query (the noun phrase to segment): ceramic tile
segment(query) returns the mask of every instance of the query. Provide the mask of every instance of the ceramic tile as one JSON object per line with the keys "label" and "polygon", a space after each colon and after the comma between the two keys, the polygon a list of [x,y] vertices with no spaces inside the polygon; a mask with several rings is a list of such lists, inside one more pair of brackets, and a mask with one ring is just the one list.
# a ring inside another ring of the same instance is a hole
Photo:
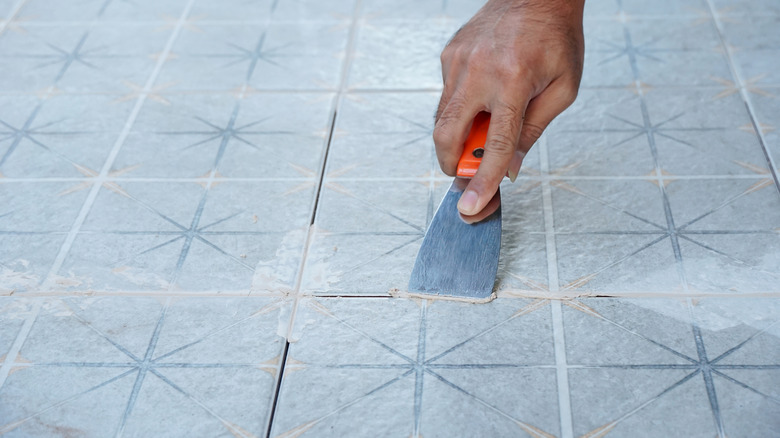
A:
{"label": "ceramic tile", "polygon": [[[237,431],[258,434],[265,430],[273,393],[274,383],[283,342],[276,332],[282,303],[273,299],[253,298],[217,299],[193,299],[168,301],[151,298],[104,298],[45,300],[16,361],[17,367],[13,370],[0,393],[0,401],[4,414],[0,430],[12,436],[44,436],[65,431],[93,436],[109,432],[133,436],[160,433],[191,433],[227,434]],[[97,419],[89,413],[99,409],[102,413]],[[61,333],[61,337],[50,337],[51,332]]]}
{"label": "ceramic tile", "polygon": [[6,177],[77,177],[92,176],[99,172],[131,109],[129,105],[113,102],[118,97],[62,95],[43,100],[28,97],[15,98],[1,97],[4,104],[0,112],[0,173]]}
{"label": "ceramic tile", "polygon": [[175,56],[165,64],[158,83],[169,84],[172,90],[215,90],[226,91],[236,89],[246,84],[254,89],[267,90],[297,90],[334,89],[338,87],[348,28],[328,22],[302,22],[270,23],[254,25],[220,25],[198,26],[199,31],[183,33],[171,49]]}
{"label": "ceramic tile", "polygon": [[773,0],[586,1],[584,77],[577,101],[554,121],[527,156],[516,183],[502,182],[502,247],[494,301],[483,305],[401,298],[426,229],[451,180],[439,170],[431,137],[441,85],[439,53],[451,36],[484,2],[473,0],[386,1],[246,0],[77,0],[70,2],[0,0],[0,269],[0,435],[9,436],[632,436],[771,436],[778,427],[778,312],[780,201],[773,173],[780,157],[777,6]]}
{"label": "ceramic tile", "polygon": [[[0,232],[0,295],[21,293],[38,289],[39,285],[45,280],[57,254],[66,236],[65,232],[59,233],[51,233],[29,234],[22,232]],[[55,282],[70,282],[68,278],[59,278]]]}
{"label": "ceramic tile", "polygon": [[[260,282],[258,275],[262,266],[267,275],[279,276],[280,284],[291,288],[303,245],[302,229],[308,224],[313,193],[313,184],[306,190],[293,190],[297,183],[272,182],[268,183],[226,183],[210,188],[207,192],[196,184],[184,183],[161,190],[160,184],[138,183],[123,184],[123,189],[100,192],[62,270],[99,289],[162,289],[174,287],[186,290],[248,290],[254,287],[266,290],[274,285]],[[236,197],[244,197],[251,192],[256,202],[237,207]],[[286,208],[268,210],[268,204],[281,205]],[[283,254],[287,258],[271,264],[275,257]]]}
{"label": "ceramic tile", "polygon": [[376,20],[369,20],[359,27],[352,68],[349,74],[349,88],[356,89],[439,89],[441,85],[441,77],[439,56],[446,43],[459,26],[454,20],[421,20],[417,19],[387,23]]}
{"label": "ceramic tile", "polygon": [[86,192],[67,193],[68,186],[62,183],[42,182],[6,182],[0,184],[0,198],[2,202],[0,206],[0,229],[6,232],[56,232],[68,231],[76,218],[86,197]]}
{"label": "ceramic tile", "polygon": [[[477,309],[465,304],[439,302],[435,303],[377,299],[358,304],[354,299],[303,300],[297,312],[293,343],[287,356],[288,370],[295,370],[284,376],[272,436],[291,431],[317,436],[346,436],[370,430],[377,434],[419,434],[443,436],[468,426],[461,423],[467,411],[480,429],[499,436],[545,433],[558,434],[557,404],[553,350],[549,307],[540,302],[525,300],[500,300]],[[356,414],[367,420],[358,426],[352,420]],[[380,410],[384,415],[362,416]],[[306,397],[301,396],[301,388],[308,388]],[[514,342],[519,333],[524,342]],[[524,387],[523,392],[511,389],[517,386]]]}
{"label": "ceramic tile", "polygon": [[388,0],[371,0],[364,2],[362,8],[363,16],[371,20],[420,20],[451,19],[466,22],[480,9],[482,3],[468,0],[458,0],[441,2],[436,0],[406,0],[401,2]]}
{"label": "ceramic tile", "polygon": [[210,170],[217,170],[219,176],[230,177],[314,179],[328,133],[331,101],[330,95],[295,94],[251,94],[241,99],[229,94],[164,96],[147,101],[113,166],[114,172],[132,168],[133,176],[208,178]]}
{"label": "ceramic tile", "polygon": [[133,86],[142,87],[154,68],[156,61],[154,54],[162,51],[168,37],[167,32],[156,32],[157,25],[140,25],[136,26],[90,27],[68,26],[27,26],[24,32],[11,33],[0,39],[0,57],[12,70],[0,82],[0,91],[23,91],[34,92],[53,87],[59,91],[72,92],[128,92]]}
{"label": "ceramic tile", "polygon": [[210,2],[196,2],[193,8],[193,15],[200,17],[205,20],[275,21],[341,21],[350,18],[354,9],[354,0],[334,0],[327,4],[314,0],[281,1],[273,0],[265,0],[248,2],[241,0],[230,0],[217,4]]}
{"label": "ceramic tile", "polygon": [[[724,430],[731,436],[745,436],[767,426],[766,420],[756,427],[751,427],[733,415],[735,395],[749,401],[766,419],[777,409],[765,392],[757,395],[757,390],[743,381],[731,381],[723,376],[731,372],[723,361],[729,355],[743,353],[740,369],[752,369],[757,363],[777,362],[777,356],[765,350],[750,350],[751,346],[758,345],[762,336],[776,342],[776,336],[771,329],[777,318],[773,312],[777,305],[776,299],[765,300],[756,306],[745,307],[742,301],[712,299],[698,301],[691,307],[683,300],[644,299],[640,300],[602,300],[586,299],[572,302],[563,308],[574,426],[577,435],[593,432],[655,436],[683,433],[687,436],[710,436]],[[759,386],[766,381],[767,373],[760,368],[744,374],[739,377]],[[596,357],[591,353],[595,345],[603,353]],[[610,397],[598,397],[606,391]],[[679,406],[687,406],[682,415]],[[747,397],[741,392],[746,390],[751,395]],[[757,312],[759,306],[766,307]]]}
{"label": "ceramic tile", "polygon": [[[132,3],[114,0],[77,0],[67,5],[57,3],[53,4],[45,0],[29,0],[22,5],[19,15],[23,17],[30,17],[35,20],[44,22],[55,21],[80,21],[98,18],[113,19],[123,19],[160,18],[160,14],[171,14],[178,15],[184,7],[187,1],[179,0],[167,0],[163,1],[139,0]],[[1,10],[10,10],[10,6]]]}

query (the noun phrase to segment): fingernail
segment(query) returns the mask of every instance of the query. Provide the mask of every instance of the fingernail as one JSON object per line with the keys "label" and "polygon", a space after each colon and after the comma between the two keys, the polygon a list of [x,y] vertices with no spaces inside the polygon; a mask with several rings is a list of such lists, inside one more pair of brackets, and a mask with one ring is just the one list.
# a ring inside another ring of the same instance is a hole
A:
{"label": "fingernail", "polygon": [[525,154],[520,151],[515,151],[515,152],[510,161],[508,171],[508,175],[512,183],[514,183],[518,176]]}
{"label": "fingernail", "polygon": [[478,198],[478,194],[473,190],[467,190],[461,197],[458,204],[458,210],[462,213],[468,215],[476,214],[475,209],[477,204]]}

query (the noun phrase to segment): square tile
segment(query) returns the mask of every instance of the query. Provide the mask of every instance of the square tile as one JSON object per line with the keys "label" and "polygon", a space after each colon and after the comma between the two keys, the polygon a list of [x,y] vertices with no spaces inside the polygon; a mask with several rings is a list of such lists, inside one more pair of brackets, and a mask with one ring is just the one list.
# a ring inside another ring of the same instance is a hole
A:
{"label": "square tile", "polygon": [[[257,298],[161,300],[154,298],[102,298],[46,300],[17,359],[22,365],[11,373],[0,395],[0,404],[5,414],[0,430],[30,436],[46,436],[54,431],[73,430],[92,435],[121,431],[128,436],[139,436],[162,429],[171,431],[221,433],[240,430],[259,435],[265,430],[283,343],[276,331],[283,303],[274,299]],[[105,414],[98,419],[90,418],[89,412],[98,409]],[[55,330],[61,337],[49,336]]]}
{"label": "square tile", "polygon": [[349,76],[349,89],[440,89],[442,85],[440,61],[439,55],[447,42],[460,25],[454,20],[406,20],[394,22],[386,22],[375,19],[362,22],[358,30],[354,58]]}
{"label": "square tile", "polygon": [[[65,232],[59,233],[38,233],[30,234],[22,232],[0,232],[0,295],[14,294],[37,290],[45,280],[58,253],[66,237]],[[63,278],[55,278],[55,283],[69,283],[71,279]]]}
{"label": "square tile", "polygon": [[0,79],[0,90],[38,92],[53,86],[57,91],[74,92],[130,92],[134,88],[142,88],[153,70],[157,61],[154,55],[162,51],[168,37],[167,32],[157,32],[157,25],[121,25],[88,27],[66,26],[25,26],[25,32],[13,32],[0,38],[0,57],[9,65],[10,71]]}
{"label": "square tile", "polygon": [[291,22],[273,22],[257,25],[220,25],[198,26],[199,32],[184,32],[177,40],[172,49],[174,56],[162,69],[158,83],[170,85],[171,90],[212,90],[225,91],[237,89],[244,85],[260,90],[332,90],[338,88],[346,43],[347,27],[325,22],[295,21]]}
{"label": "square tile", "polygon": [[363,16],[368,19],[377,21],[392,20],[430,20],[446,18],[466,22],[481,8],[482,2],[472,0],[458,0],[442,2],[435,0],[405,0],[400,2],[389,0],[370,0],[365,2],[362,8]]}
{"label": "square tile", "polygon": [[[476,427],[497,436],[539,433],[559,434],[557,402],[550,313],[544,304],[528,300],[499,300],[480,307],[457,303],[375,299],[361,303],[353,299],[303,300],[297,312],[293,343],[287,357],[288,371],[284,377],[272,435],[278,435],[292,430],[322,436],[342,436],[368,430],[381,434],[418,434],[456,433],[455,429]],[[479,423],[460,424],[465,411]],[[352,420],[357,415],[369,420],[359,422],[359,428]],[[301,397],[301,388],[307,388],[306,397]],[[366,413],[383,411],[381,417]]]}
{"label": "square tile", "polygon": [[[304,239],[302,230],[308,224],[314,192],[313,184],[306,190],[292,190],[297,183],[272,182],[268,183],[229,183],[216,185],[206,192],[195,184],[125,183],[116,190],[104,190],[99,194],[63,267],[63,272],[70,272],[99,290],[159,290],[173,287],[193,291],[242,290],[293,287]],[[257,283],[255,277],[261,267],[265,276],[272,276],[278,284]],[[286,254],[285,262],[268,264],[281,254]],[[268,209],[268,205],[285,205],[285,208]],[[246,202],[247,198],[255,199],[251,204]]]}
{"label": "square tile", "polygon": [[328,132],[332,97],[313,94],[261,94],[250,94],[242,99],[229,94],[201,94],[165,96],[165,102],[148,100],[114,163],[114,170],[133,169],[133,176],[174,177],[196,178],[207,177],[212,169],[217,170],[220,176],[232,177],[313,179],[316,175]]}
{"label": "square tile", "polygon": [[4,182],[0,178],[0,230],[15,232],[65,232],[69,231],[78,214],[86,198],[87,190],[76,193],[67,193],[68,186],[61,183],[43,182]]}

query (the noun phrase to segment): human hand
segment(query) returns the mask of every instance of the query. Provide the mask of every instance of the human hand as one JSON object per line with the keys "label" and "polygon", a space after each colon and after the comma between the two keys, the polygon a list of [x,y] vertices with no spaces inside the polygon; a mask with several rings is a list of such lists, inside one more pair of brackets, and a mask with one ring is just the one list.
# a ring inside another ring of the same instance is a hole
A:
{"label": "human hand", "polygon": [[483,157],[479,168],[459,201],[458,208],[465,220],[475,222],[488,216],[500,206],[495,193],[505,174],[514,182],[518,174],[524,157],[552,120],[572,103],[576,97],[582,73],[584,42],[582,27],[583,0],[489,0],[477,14],[457,32],[441,54],[444,87],[437,112],[433,137],[440,166],[447,175],[453,176],[474,117],[482,110],[492,114]]}

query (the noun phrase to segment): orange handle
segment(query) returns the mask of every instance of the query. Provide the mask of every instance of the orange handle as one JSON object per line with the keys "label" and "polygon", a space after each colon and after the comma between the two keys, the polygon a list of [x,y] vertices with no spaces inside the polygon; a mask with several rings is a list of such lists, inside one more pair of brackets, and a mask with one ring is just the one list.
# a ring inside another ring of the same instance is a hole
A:
{"label": "orange handle", "polygon": [[490,114],[486,112],[480,112],[475,118],[468,136],[465,143],[463,152],[458,162],[456,176],[464,178],[472,178],[475,174],[481,162],[484,151],[490,119]]}

